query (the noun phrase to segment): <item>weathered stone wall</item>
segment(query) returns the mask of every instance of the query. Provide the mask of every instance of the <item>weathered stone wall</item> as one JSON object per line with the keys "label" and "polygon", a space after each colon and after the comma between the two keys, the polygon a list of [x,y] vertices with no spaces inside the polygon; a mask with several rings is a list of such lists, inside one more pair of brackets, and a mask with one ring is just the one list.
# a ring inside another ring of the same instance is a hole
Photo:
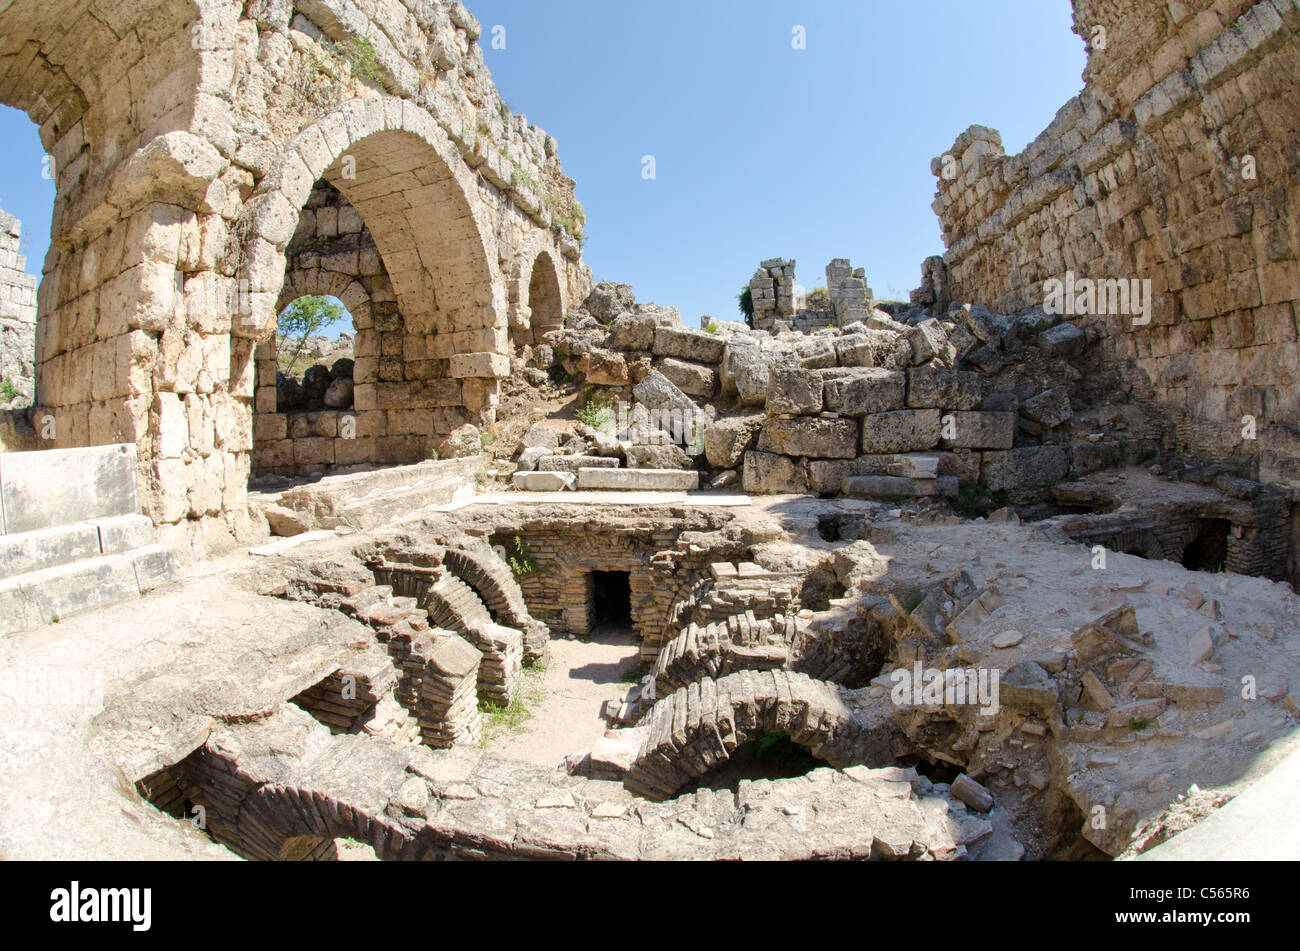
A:
{"label": "weathered stone wall", "polygon": [[[9,385],[23,403],[30,401],[34,390],[34,361],[37,279],[26,272],[26,257],[20,253],[21,224],[17,218],[0,210],[0,380]],[[16,401],[7,387],[0,395],[0,405]]]}
{"label": "weathered stone wall", "polygon": [[89,0],[17,0],[0,11],[0,102],[26,110],[36,123],[57,175],[51,249],[40,291],[36,338],[37,404],[55,420],[49,444],[59,447],[126,441],[138,443],[144,507],[175,543],[202,552],[250,532],[244,497],[252,459],[257,345],[271,339],[285,275],[287,246],[316,182],[325,177],[361,212],[387,269],[408,332],[422,338],[421,360],[448,360],[468,415],[487,421],[496,411],[498,382],[509,370],[509,320],[519,321],[535,262],[545,253],[565,300],[584,298],[591,276],[580,260],[582,212],[560,167],[555,140],[503,106],[483,63],[479,25],[459,1],[288,0],[150,0],[103,9]]}
{"label": "weathered stone wall", "polygon": [[[1020,155],[1005,156],[997,132],[974,125],[932,167],[940,181],[935,205],[946,245],[947,289],[928,266],[925,293],[986,304],[1001,313],[1045,303],[1045,282],[1053,279],[1150,280],[1150,317],[1095,310],[1084,319],[1102,330],[1112,362],[1131,365],[1151,386],[1151,398],[1176,408],[1180,440],[1187,450],[1220,459],[1235,457],[1251,460],[1261,480],[1300,483],[1300,344],[1297,339],[1300,298],[1300,182],[1294,172],[1300,161],[1298,100],[1300,9],[1293,0],[1137,0],[1074,0],[1075,29],[1090,45],[1085,91],[1063,107],[1048,128]],[[1243,438],[1246,415],[1255,418],[1258,439]]]}

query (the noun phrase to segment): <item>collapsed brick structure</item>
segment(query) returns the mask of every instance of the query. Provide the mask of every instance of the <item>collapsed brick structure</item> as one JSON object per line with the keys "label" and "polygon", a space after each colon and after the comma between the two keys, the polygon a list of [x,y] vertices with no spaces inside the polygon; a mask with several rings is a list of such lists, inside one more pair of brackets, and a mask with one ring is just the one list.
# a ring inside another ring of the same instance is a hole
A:
{"label": "collapsed brick structure", "polygon": [[[53,244],[41,290],[35,346],[37,415],[53,420],[41,449],[134,441],[139,451],[142,503],[170,543],[200,553],[251,533],[243,500],[252,465],[259,345],[270,341],[285,286],[287,251],[318,182],[328,181],[360,215],[378,250],[400,315],[374,329],[405,333],[398,379],[381,370],[360,386],[361,437],[352,454],[374,462],[415,453],[410,446],[452,426],[435,409],[481,422],[493,418],[500,379],[509,373],[510,333],[530,328],[530,289],[542,283],[560,304],[585,297],[590,275],[581,262],[582,214],[556,156],[556,141],[505,108],[483,64],[479,24],[460,2],[409,3],[163,0],[94,9],[84,0],[53,5],[19,0],[0,13],[0,101],[29,112],[52,159],[56,185]],[[264,427],[273,463],[284,461],[283,441],[270,421]],[[316,441],[302,450],[321,464],[336,446]],[[428,410],[418,425],[383,415]],[[401,389],[398,403],[384,404],[386,386]]]}

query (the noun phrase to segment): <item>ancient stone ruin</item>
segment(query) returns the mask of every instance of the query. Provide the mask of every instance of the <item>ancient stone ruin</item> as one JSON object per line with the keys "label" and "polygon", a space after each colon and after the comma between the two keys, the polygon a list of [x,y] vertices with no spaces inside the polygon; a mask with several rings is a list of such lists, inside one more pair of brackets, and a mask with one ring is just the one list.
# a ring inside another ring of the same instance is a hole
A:
{"label": "ancient stone ruin", "polygon": [[[0,100],[28,111],[57,170],[53,242],[38,293],[17,253],[18,223],[0,217],[0,357],[5,378],[35,381],[0,423],[0,855],[25,858],[468,859],[843,859],[959,861],[1295,857],[1293,795],[1300,674],[1300,342],[1296,115],[1300,10],[1291,0],[1074,1],[1075,30],[1091,44],[1086,88],[1021,156],[1005,156],[996,131],[973,125],[934,164],[946,254],[927,259],[909,301],[881,301],[849,257],[829,262],[824,293],[799,294],[795,260],[768,258],[748,282],[749,319],[685,325],[676,307],[639,301],[631,285],[596,280],[582,260],[585,217],[550,136],[504,106],[483,63],[480,24],[461,2],[350,0],[103,4],[14,0],[0,10]],[[338,297],[353,322],[344,342],[308,341],[288,373],[276,316],[302,296]],[[1266,803],[1278,828],[1251,825]]]}

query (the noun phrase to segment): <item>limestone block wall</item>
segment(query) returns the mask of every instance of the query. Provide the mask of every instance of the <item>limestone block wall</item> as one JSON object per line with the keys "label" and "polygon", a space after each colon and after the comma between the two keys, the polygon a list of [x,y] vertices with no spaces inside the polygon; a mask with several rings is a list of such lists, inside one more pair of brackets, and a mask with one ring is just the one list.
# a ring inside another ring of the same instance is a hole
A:
{"label": "limestone block wall", "polygon": [[[20,253],[21,224],[17,218],[0,210],[0,379],[7,383],[26,401],[33,397],[37,278],[26,272],[26,257]],[[0,403],[11,402],[6,392],[0,392]]]}
{"label": "limestone block wall", "polygon": [[[1112,360],[1130,365],[1150,398],[1174,408],[1184,448],[1216,458],[1245,458],[1264,481],[1300,482],[1300,333],[1300,249],[1294,245],[1300,230],[1300,98],[1300,8],[1291,0],[1133,0],[1074,0],[1075,29],[1090,45],[1085,88],[1021,155],[1006,156],[996,131],[973,125],[932,165],[939,182],[936,206],[946,246],[946,276],[928,265],[926,294],[986,304],[1001,313],[1043,304],[1048,280],[1150,281],[1148,314],[1117,313],[1118,297],[1079,317],[1102,330]],[[1244,417],[1253,417],[1256,438],[1245,437]]]}
{"label": "limestone block wall", "polygon": [[489,420],[495,412],[498,381],[509,371],[509,320],[523,305],[535,263],[545,253],[564,301],[584,298],[591,276],[581,261],[582,211],[560,166],[555,140],[505,107],[492,84],[477,42],[482,28],[462,3],[445,0],[254,0],[149,0],[105,7],[90,0],[15,0],[0,11],[0,102],[26,110],[39,127],[57,183],[51,246],[38,296],[36,402],[55,422],[47,448],[129,441],[139,446],[141,494],[146,509],[176,546],[201,553],[253,532],[244,502],[252,458],[258,345],[271,338],[285,277],[287,248],[317,180],[329,180],[360,213],[373,236],[409,332],[422,337],[424,360],[448,360],[467,415]]}

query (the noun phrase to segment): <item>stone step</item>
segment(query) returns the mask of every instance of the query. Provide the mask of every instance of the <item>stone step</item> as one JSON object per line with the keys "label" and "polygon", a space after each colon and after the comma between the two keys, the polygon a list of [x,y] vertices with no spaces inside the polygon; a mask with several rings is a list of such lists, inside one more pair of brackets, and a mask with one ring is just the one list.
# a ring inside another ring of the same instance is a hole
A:
{"label": "stone step", "polygon": [[0,536],[0,579],[39,571],[102,555],[117,554],[152,544],[155,540],[152,520],[143,515],[125,515]]}
{"label": "stone step", "polygon": [[699,473],[695,471],[676,470],[628,469],[598,469],[584,468],[578,470],[578,489],[625,491],[696,491],[699,487]]}
{"label": "stone step", "polygon": [[935,479],[916,479],[893,476],[862,476],[845,478],[842,482],[842,494],[848,497],[861,498],[904,497],[914,498],[925,497],[955,497],[959,495],[960,483],[958,477],[946,476]]}
{"label": "stone step", "polygon": [[159,545],[149,545],[122,553],[100,556],[10,577],[0,582],[0,634],[13,633],[138,597],[172,580],[176,571],[176,561],[171,548]]}

